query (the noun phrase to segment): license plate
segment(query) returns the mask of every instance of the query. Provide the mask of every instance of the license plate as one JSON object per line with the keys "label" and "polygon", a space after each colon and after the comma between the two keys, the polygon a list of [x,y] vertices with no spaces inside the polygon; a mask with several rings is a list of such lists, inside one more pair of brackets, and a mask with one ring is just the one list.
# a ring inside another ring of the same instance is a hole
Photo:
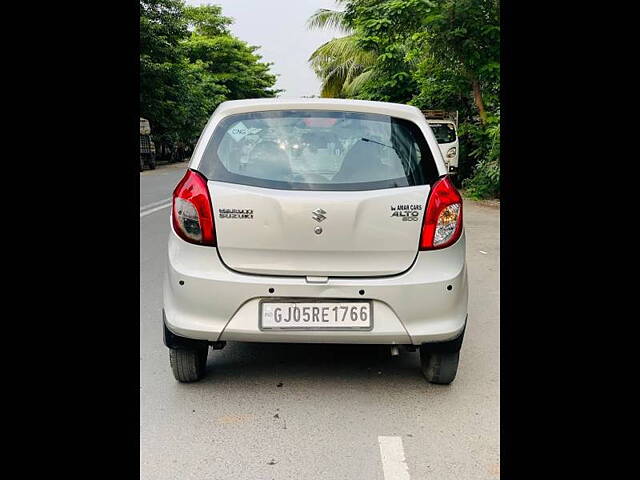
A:
{"label": "license plate", "polygon": [[305,302],[261,301],[259,317],[261,329],[295,329],[318,330],[335,330],[339,329],[354,330],[370,330],[373,325],[371,301],[360,302],[350,301],[328,302]]}

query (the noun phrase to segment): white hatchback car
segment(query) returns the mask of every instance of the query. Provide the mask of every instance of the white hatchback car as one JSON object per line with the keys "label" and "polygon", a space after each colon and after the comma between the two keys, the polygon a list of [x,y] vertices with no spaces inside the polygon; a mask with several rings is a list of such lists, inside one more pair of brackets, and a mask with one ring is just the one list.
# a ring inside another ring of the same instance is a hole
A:
{"label": "white hatchback car", "polygon": [[419,109],[401,104],[335,99],[260,99],[224,102],[215,111],[202,133],[185,175],[174,190],[164,290],[164,343],[170,350],[170,361],[175,378],[182,382],[199,380],[204,374],[209,347],[222,348],[227,341],[260,342],[376,344],[390,345],[394,355],[401,344],[412,351],[419,347],[423,373],[430,382],[447,384],[454,380],[467,319],[468,293],[462,199],[448,177],[437,141]]}

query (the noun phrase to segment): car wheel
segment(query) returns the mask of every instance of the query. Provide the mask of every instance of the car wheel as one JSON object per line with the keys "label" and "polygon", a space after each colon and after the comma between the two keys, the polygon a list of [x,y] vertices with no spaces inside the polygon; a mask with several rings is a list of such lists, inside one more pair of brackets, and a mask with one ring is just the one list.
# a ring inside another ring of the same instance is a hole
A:
{"label": "car wheel", "polygon": [[204,376],[208,351],[208,347],[203,348],[189,349],[176,349],[170,348],[170,363],[175,379],[182,383],[198,381]]}
{"label": "car wheel", "polygon": [[430,383],[439,384],[449,384],[455,379],[459,361],[459,352],[434,353],[430,353],[421,348],[420,352],[421,368],[424,375]]}

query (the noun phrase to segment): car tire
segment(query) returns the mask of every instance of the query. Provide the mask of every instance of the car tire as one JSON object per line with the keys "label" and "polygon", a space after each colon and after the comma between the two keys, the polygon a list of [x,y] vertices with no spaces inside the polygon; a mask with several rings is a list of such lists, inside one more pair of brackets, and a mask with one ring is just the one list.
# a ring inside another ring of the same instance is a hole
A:
{"label": "car tire", "polygon": [[203,378],[206,368],[206,363],[208,352],[208,346],[207,348],[185,349],[176,349],[170,348],[170,363],[174,377],[178,381],[182,383],[194,382]]}
{"label": "car tire", "polygon": [[430,383],[448,385],[455,379],[458,367],[459,359],[459,351],[453,352],[430,353],[421,347],[420,352],[421,368],[424,375]]}

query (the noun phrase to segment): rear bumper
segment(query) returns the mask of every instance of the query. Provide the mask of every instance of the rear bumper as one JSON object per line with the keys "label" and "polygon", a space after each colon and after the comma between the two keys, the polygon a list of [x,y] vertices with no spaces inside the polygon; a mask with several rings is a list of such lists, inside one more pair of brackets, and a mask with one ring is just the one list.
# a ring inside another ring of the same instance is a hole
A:
{"label": "rear bumper", "polygon": [[[330,278],[326,284],[309,284],[304,277],[286,277],[243,274],[230,270],[221,262],[216,248],[193,245],[183,241],[171,230],[169,241],[168,260],[164,281],[164,308],[167,328],[176,335],[197,340],[299,343],[421,344],[447,341],[458,337],[464,329],[467,315],[468,286],[465,258],[465,240],[464,233],[456,244],[441,250],[420,252],[411,268],[400,275],[375,278]],[[372,331],[261,331],[258,326],[258,307],[261,299],[279,297],[372,300],[375,321]]]}

